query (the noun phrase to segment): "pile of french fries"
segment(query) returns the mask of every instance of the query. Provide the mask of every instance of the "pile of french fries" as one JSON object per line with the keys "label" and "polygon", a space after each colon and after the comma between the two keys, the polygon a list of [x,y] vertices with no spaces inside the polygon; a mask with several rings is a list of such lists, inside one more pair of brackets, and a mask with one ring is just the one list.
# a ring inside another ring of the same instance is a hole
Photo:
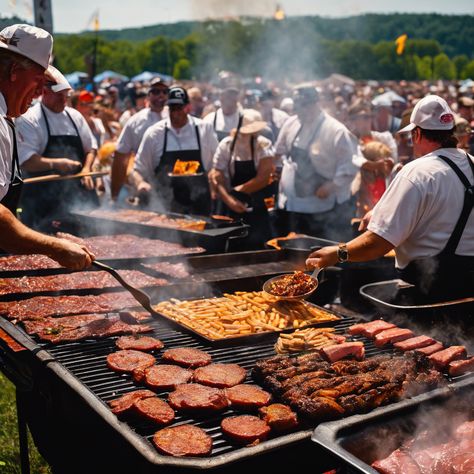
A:
{"label": "pile of french fries", "polygon": [[261,292],[237,292],[230,294],[225,294],[221,297],[191,300],[181,300],[173,298],[155,305],[154,310],[178,322],[211,339],[218,339],[241,336],[270,331],[276,331],[289,328],[297,328],[316,323],[338,320],[337,316],[303,301],[290,302],[286,301],[279,301]]}
{"label": "pile of french fries", "polygon": [[335,334],[335,328],[309,328],[305,329],[298,329],[290,333],[281,333],[275,345],[275,351],[279,354],[286,354],[304,351],[321,349],[326,346],[344,342],[345,338],[346,337]]}

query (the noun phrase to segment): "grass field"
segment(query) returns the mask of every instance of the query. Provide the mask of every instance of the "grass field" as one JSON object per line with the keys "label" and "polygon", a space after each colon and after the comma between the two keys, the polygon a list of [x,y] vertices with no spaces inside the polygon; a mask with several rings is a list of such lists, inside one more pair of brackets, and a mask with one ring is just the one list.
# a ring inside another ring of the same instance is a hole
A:
{"label": "grass field", "polygon": [[[17,423],[15,399],[15,387],[0,371],[0,474],[20,474],[20,462]],[[29,440],[30,468],[31,474],[50,474],[51,472],[47,464],[37,451],[31,438]]]}

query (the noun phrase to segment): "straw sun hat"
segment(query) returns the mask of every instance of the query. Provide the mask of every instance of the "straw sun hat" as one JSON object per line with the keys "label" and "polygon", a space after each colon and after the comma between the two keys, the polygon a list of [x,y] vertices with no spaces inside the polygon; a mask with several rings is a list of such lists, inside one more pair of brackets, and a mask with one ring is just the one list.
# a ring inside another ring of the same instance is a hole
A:
{"label": "straw sun hat", "polygon": [[242,123],[238,133],[243,134],[255,134],[260,132],[267,127],[267,123],[263,120],[261,115],[258,111],[251,109],[245,109],[243,112]]}

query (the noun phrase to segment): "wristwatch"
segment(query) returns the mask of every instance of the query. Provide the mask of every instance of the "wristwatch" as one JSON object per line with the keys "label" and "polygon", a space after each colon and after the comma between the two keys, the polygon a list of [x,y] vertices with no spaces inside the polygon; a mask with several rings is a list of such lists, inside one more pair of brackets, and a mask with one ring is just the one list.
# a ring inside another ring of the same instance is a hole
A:
{"label": "wristwatch", "polygon": [[346,243],[340,243],[338,247],[337,252],[338,263],[344,263],[348,261],[349,257],[348,251]]}

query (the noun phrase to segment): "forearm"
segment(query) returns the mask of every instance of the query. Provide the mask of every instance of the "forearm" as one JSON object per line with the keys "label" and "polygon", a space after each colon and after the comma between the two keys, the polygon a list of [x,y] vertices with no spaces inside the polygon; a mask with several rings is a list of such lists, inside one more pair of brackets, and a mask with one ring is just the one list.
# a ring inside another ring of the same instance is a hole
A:
{"label": "forearm", "polygon": [[269,182],[270,176],[257,176],[243,184],[236,187],[236,191],[241,192],[247,194],[251,194],[260,190],[267,186]]}
{"label": "forearm", "polygon": [[114,199],[117,197],[122,187],[126,180],[127,170],[130,158],[130,154],[124,154],[116,152],[113,160],[111,174],[111,194]]}
{"label": "forearm", "polygon": [[33,154],[29,159],[22,164],[22,168],[26,171],[31,172],[38,172],[49,171],[54,169],[54,158],[48,158],[41,156],[37,154]]}
{"label": "forearm", "polygon": [[96,156],[96,150],[92,150],[88,153],[87,153],[84,164],[82,170],[82,172],[90,172]]}
{"label": "forearm", "polygon": [[54,252],[55,245],[59,239],[39,233],[27,227],[18,220],[14,216],[9,210],[0,204],[0,247],[9,252],[21,254],[38,253],[50,255]]}
{"label": "forearm", "polygon": [[394,248],[393,244],[370,231],[366,231],[348,243],[347,242],[347,247],[349,255],[349,261],[356,262],[360,262],[372,260],[382,257],[387,253]]}
{"label": "forearm", "polygon": [[147,182],[143,177],[138,171],[134,170],[132,173],[131,178],[130,180],[132,185],[136,188],[138,188],[142,183]]}

